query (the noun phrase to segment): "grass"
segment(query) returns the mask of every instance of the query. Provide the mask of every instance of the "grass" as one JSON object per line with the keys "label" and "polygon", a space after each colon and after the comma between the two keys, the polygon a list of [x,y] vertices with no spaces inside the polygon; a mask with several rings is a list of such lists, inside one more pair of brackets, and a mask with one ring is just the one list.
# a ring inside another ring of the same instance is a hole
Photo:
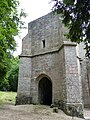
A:
{"label": "grass", "polygon": [[0,91],[0,104],[11,103],[15,103],[16,94],[18,93],[14,92],[4,92]]}

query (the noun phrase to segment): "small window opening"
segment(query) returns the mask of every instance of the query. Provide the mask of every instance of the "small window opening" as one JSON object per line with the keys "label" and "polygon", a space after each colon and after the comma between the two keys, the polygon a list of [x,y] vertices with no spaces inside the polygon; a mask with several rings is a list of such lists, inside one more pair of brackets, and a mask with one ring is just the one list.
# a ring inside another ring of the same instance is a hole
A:
{"label": "small window opening", "polygon": [[45,40],[42,40],[43,46],[44,49],[45,47]]}

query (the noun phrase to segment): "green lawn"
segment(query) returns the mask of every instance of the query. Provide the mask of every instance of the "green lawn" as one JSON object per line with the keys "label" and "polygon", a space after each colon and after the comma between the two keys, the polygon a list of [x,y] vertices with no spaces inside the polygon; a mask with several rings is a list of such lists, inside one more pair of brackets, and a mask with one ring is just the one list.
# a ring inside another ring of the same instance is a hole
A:
{"label": "green lawn", "polygon": [[0,90],[0,104],[11,103],[15,103],[15,99],[17,94],[16,92],[1,92]]}

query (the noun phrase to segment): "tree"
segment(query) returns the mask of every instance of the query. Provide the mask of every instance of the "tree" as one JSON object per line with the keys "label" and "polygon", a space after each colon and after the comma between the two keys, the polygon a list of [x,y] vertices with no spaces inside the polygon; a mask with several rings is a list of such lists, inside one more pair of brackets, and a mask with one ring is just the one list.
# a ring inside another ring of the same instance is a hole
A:
{"label": "tree", "polygon": [[0,90],[5,91],[12,91],[16,92],[17,91],[18,79],[19,63],[19,58],[17,57],[13,57],[11,60],[10,67],[9,71],[8,71],[5,79],[1,81],[0,82]]}
{"label": "tree", "polygon": [[63,19],[62,21],[67,28],[69,29],[69,33],[67,34],[67,38],[68,38],[73,42],[78,42],[76,43],[84,42],[86,47],[85,46],[86,52],[86,56],[89,57],[90,57],[90,0],[51,0],[55,2],[54,7],[53,5],[53,10],[59,14],[61,14],[61,15]]}
{"label": "tree", "polygon": [[7,79],[3,79],[5,80],[0,81],[0,91],[9,91],[10,85],[9,87],[9,83]]}
{"label": "tree", "polygon": [[20,13],[18,12],[19,2],[16,0],[0,0],[0,80],[3,80],[5,78],[6,74],[9,69],[9,65],[11,61],[10,61],[12,57],[12,52],[15,51],[16,45],[16,43],[14,37],[15,36],[19,34],[19,29],[23,27],[24,27],[24,22],[22,21],[22,17],[26,17],[26,15],[23,11],[22,9]]}
{"label": "tree", "polygon": [[16,92],[17,90],[18,82],[18,78],[19,64],[19,58],[17,57],[13,58],[12,59],[11,68],[8,73],[7,75],[7,79],[9,84],[9,91],[13,91]]}

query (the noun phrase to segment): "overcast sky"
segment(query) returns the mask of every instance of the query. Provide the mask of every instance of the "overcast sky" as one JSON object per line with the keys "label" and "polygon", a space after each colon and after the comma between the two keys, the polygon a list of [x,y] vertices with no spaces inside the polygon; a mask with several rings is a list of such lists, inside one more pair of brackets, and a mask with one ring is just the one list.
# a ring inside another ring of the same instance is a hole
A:
{"label": "overcast sky", "polygon": [[[26,24],[26,28],[29,22],[34,20],[50,12],[52,7],[51,3],[50,5],[51,0],[19,0],[20,2],[20,8],[23,8],[24,10],[28,15],[25,19]],[[21,30],[21,34],[19,35],[22,37],[18,38],[20,37],[15,37],[15,38],[17,42],[17,46],[18,44],[17,51],[13,54],[16,56],[20,54],[21,53],[22,39],[27,33],[27,29],[23,29],[25,30]]]}

